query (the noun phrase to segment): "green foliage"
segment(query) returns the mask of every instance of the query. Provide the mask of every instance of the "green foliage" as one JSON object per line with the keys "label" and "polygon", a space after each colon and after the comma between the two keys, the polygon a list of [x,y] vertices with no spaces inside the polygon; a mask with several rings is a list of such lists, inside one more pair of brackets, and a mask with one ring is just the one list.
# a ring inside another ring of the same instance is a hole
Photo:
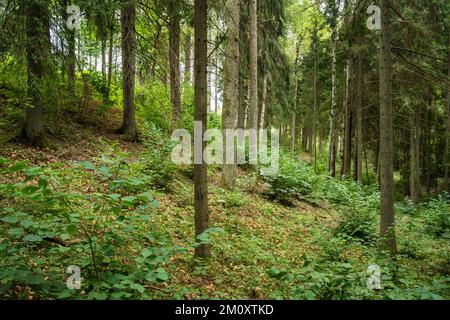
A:
{"label": "green foliage", "polygon": [[436,237],[441,237],[450,239],[450,198],[448,194],[440,195],[436,198],[429,200],[425,205],[423,210],[424,210],[425,219],[427,223],[429,231]]}
{"label": "green foliage", "polygon": [[374,216],[372,211],[366,210],[358,210],[354,208],[343,208],[340,212],[341,215],[338,227],[335,229],[336,234],[355,239],[359,239],[364,243],[369,243],[376,240],[375,221]]}
{"label": "green foliage", "polygon": [[264,176],[263,178],[269,185],[266,195],[271,199],[273,199],[285,204],[292,204],[293,199],[310,194],[312,191],[312,185],[314,182],[314,176],[312,175],[310,170],[305,163],[300,162],[286,153],[282,152],[280,154],[280,161],[279,174],[275,176]]}
{"label": "green foliage", "polygon": [[159,188],[170,189],[169,184],[173,178],[176,168],[171,159],[171,155],[175,142],[172,142],[169,137],[163,133],[161,129],[157,128],[153,123],[147,123],[144,128],[143,138],[146,149],[143,155],[143,172],[149,175],[153,186]]}
{"label": "green foliage", "polygon": [[[70,265],[79,265],[82,271],[83,291],[88,299],[115,299],[148,298],[150,293],[144,284],[165,282],[169,277],[164,267],[171,255],[184,252],[182,248],[171,246],[164,242],[154,242],[149,222],[159,204],[151,192],[145,190],[149,181],[141,174],[133,175],[132,169],[118,154],[116,160],[103,156],[97,163],[79,162],[69,169],[57,163],[47,167],[30,166],[26,161],[14,163],[2,158],[0,168],[3,178],[0,184],[0,196],[10,204],[0,211],[0,237],[4,239],[0,245],[1,268],[0,277],[0,288],[2,296],[15,297],[28,294],[29,289],[38,297],[81,298],[81,292],[65,289],[65,269]],[[89,183],[95,189],[85,192],[75,192],[73,186],[83,187],[80,183]],[[73,241],[70,245],[56,246],[54,241]],[[17,286],[22,286],[27,290],[17,291]]]}

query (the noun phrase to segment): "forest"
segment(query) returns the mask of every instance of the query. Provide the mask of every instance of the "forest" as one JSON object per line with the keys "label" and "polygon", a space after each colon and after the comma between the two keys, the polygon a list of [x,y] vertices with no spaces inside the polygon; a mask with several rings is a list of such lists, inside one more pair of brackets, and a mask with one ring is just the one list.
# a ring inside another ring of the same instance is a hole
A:
{"label": "forest", "polygon": [[444,0],[0,0],[0,300],[450,300],[450,1]]}

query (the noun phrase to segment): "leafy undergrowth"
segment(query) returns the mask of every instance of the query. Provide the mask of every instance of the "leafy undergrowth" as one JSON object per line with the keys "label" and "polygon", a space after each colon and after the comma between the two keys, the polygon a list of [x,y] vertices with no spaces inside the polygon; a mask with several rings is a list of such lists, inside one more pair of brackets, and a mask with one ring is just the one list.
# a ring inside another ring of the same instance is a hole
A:
{"label": "leafy undergrowth", "polygon": [[[213,257],[206,261],[194,260],[194,211],[191,167],[175,168],[161,163],[169,163],[167,150],[156,148],[159,133],[149,127],[154,139],[147,141],[145,150],[124,148],[106,139],[94,141],[95,149],[81,157],[43,161],[33,158],[32,163],[3,154],[0,164],[0,294],[1,298],[42,299],[70,298],[75,299],[434,299],[449,298],[450,247],[449,200],[445,195],[415,207],[408,202],[396,203],[399,253],[395,262],[379,249],[377,242],[379,194],[374,187],[363,187],[350,182],[341,182],[315,173],[309,164],[283,154],[281,161],[281,174],[277,180],[257,177],[240,169],[235,192],[221,188],[219,167],[209,167],[210,230],[200,239],[213,245]],[[67,268],[74,265],[81,269],[81,290],[69,290],[66,286]],[[367,287],[369,265],[380,266],[382,290],[372,290]],[[159,149],[158,156],[147,156],[155,151]]]}

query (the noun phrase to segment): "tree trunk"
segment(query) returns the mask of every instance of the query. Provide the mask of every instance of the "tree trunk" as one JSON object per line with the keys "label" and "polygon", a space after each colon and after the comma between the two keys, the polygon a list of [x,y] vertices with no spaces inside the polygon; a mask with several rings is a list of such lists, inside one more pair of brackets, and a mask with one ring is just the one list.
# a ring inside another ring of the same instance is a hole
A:
{"label": "tree trunk", "polygon": [[331,106],[330,134],[329,156],[328,167],[328,171],[331,176],[334,177],[336,176],[336,168],[337,146],[337,110],[336,92],[337,88],[336,73],[336,64],[337,30],[336,12],[333,16],[332,29],[332,80]]}
{"label": "tree trunk", "polygon": [[185,36],[184,42],[185,60],[185,68],[184,81],[186,82],[190,82],[191,80],[191,52],[192,48],[191,39],[191,34],[189,30]]}
{"label": "tree trunk", "polygon": [[109,101],[110,91],[111,91],[112,77],[112,72],[114,60],[113,62],[114,39],[114,22],[115,14],[113,13],[111,18],[112,18],[111,22],[110,23],[109,44],[109,50],[108,65],[107,96],[108,101]]}
{"label": "tree trunk", "polygon": [[[444,172],[445,170],[444,179],[444,190],[446,190],[450,193],[449,171],[450,167],[450,150],[449,152],[450,146],[450,81],[447,85],[447,119],[445,135],[445,141],[444,164]],[[450,79],[450,37],[449,35],[448,68],[448,79]]]}
{"label": "tree trunk", "polygon": [[410,192],[411,201],[415,204],[419,203],[420,197],[420,121],[419,114],[414,114],[414,111],[410,116],[410,148],[409,155],[410,161],[409,172],[410,176],[409,179],[410,187],[409,194]]}
{"label": "tree trunk", "polygon": [[[343,170],[343,174],[344,178],[348,178],[350,174],[351,166],[351,142],[352,134],[351,130],[352,118],[351,120],[352,106],[353,82],[352,78],[353,74],[353,70],[352,45],[352,40],[350,35],[348,35],[348,42],[347,65],[346,98],[344,120],[344,147]],[[350,22],[351,10],[351,0],[345,0],[345,8],[346,12],[345,19],[345,25],[348,33],[350,33],[351,26]]]}
{"label": "tree trunk", "polygon": [[[235,172],[236,168],[235,159],[227,159],[227,137],[226,130],[230,129],[234,130],[238,111],[239,83],[239,39],[240,7],[240,0],[227,0],[226,6],[227,8],[227,20],[226,49],[224,68],[224,93],[222,113],[222,124],[224,145],[224,160],[222,180],[225,187],[229,189],[233,189],[235,184]],[[235,154],[234,137],[231,151]]]}
{"label": "tree trunk", "polygon": [[261,106],[260,124],[259,127],[260,129],[264,129],[266,126],[266,108],[267,100],[268,84],[268,80],[270,76],[269,72],[268,74],[267,72],[264,77],[263,84],[263,88]]}
{"label": "tree trunk", "polygon": [[28,95],[31,99],[32,107],[27,109],[26,116],[26,125],[25,132],[27,140],[31,145],[39,147],[44,147],[47,142],[44,130],[44,97],[45,93],[44,85],[47,76],[51,67],[51,50],[49,26],[49,14],[47,5],[43,2],[38,0],[31,0],[26,2],[25,6],[26,18],[26,50],[28,83]]}
{"label": "tree trunk", "polygon": [[169,49],[170,84],[172,108],[172,124],[173,128],[176,128],[179,122],[181,111],[180,75],[180,64],[179,60],[180,54],[180,17],[178,0],[171,0],[169,4],[169,13],[170,17],[169,28],[169,40],[170,44]]}
{"label": "tree trunk", "polygon": [[[250,95],[249,100],[248,123],[248,129],[258,130],[258,70],[257,66],[258,62],[257,41],[257,0],[250,0],[250,32],[249,55],[249,72],[250,82],[249,87]],[[249,158],[255,160],[257,159],[257,135],[255,130],[254,136],[250,135],[250,145]]]}
{"label": "tree trunk", "polygon": [[380,235],[385,243],[387,248],[393,256],[396,252],[395,223],[394,212],[393,167],[393,142],[392,99],[391,95],[392,85],[391,79],[392,75],[391,45],[390,26],[390,16],[389,12],[390,8],[390,0],[381,0],[381,20],[380,43],[380,142],[380,177],[381,199],[381,212]]}
{"label": "tree trunk", "polygon": [[[208,111],[207,98],[207,56],[208,52],[207,47],[207,0],[195,0],[194,9],[195,48],[195,102],[194,120],[202,123],[202,132],[196,138],[201,140],[201,154],[196,156],[202,156],[204,150],[206,145],[202,138],[207,126],[207,115]],[[209,227],[208,200],[207,171],[207,165],[202,158],[202,164],[194,164],[194,187],[195,209],[195,232],[197,245],[194,252],[197,257],[205,258],[210,256],[210,244],[199,244],[198,236],[205,232]]]}
{"label": "tree trunk", "polygon": [[[74,97],[75,93],[75,81],[76,59],[76,51],[75,53],[76,47],[75,42],[76,38],[75,35],[75,31],[68,28],[66,24],[64,24],[64,27],[66,35],[68,48],[67,59],[68,86],[68,93],[70,97]],[[68,16],[66,9],[69,4],[69,0],[65,0],[64,5],[64,15],[67,20]]]}
{"label": "tree trunk", "polygon": [[[356,181],[360,183],[362,182],[363,170],[363,127],[363,111],[364,85],[363,64],[363,60],[362,53],[358,53],[358,62],[357,71],[358,75],[357,92],[357,108],[356,131],[357,140],[356,147],[356,164],[355,168],[356,174]],[[362,41],[359,41],[360,46]]]}
{"label": "tree trunk", "polygon": [[136,54],[135,50],[136,46],[136,35],[135,31],[136,23],[136,0],[127,0],[122,3],[121,10],[122,38],[122,61],[123,83],[123,123],[121,129],[118,130],[119,133],[124,133],[128,140],[135,141],[137,138],[137,131],[135,115],[134,97],[135,79],[135,64]]}

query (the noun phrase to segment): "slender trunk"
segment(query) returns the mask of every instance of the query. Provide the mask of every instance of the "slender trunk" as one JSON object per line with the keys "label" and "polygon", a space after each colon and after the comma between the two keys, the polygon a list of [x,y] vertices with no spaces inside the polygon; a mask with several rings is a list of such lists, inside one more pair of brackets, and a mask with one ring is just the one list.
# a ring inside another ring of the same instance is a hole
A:
{"label": "slender trunk", "polygon": [[257,5],[257,0],[250,0],[250,32],[249,55],[249,77],[250,75],[249,90],[250,95],[249,98],[249,128],[257,128],[258,120],[258,90],[257,79],[258,81],[257,64],[258,59],[257,56]]}
{"label": "slender trunk", "polygon": [[336,13],[333,17],[332,28],[332,82],[331,105],[331,110],[330,133],[329,158],[328,167],[328,171],[331,176],[334,177],[336,176],[336,168],[337,146],[337,111],[336,92],[337,88],[336,73],[336,60],[337,34],[337,30]]}
{"label": "slender trunk", "polygon": [[410,193],[411,201],[415,204],[419,202],[420,198],[420,121],[419,114],[412,113],[410,116],[410,149],[409,153],[410,163],[409,173],[410,175],[409,179],[410,187]]}
{"label": "slender trunk", "polygon": [[346,98],[344,120],[344,149],[343,170],[343,174],[344,178],[348,178],[350,174],[351,166],[351,140],[352,136],[351,129],[352,98],[353,92],[353,79],[352,81],[353,72],[352,41],[350,34],[351,24],[350,25],[351,7],[351,0],[345,0],[345,9],[346,13],[345,18],[345,26],[348,33],[348,43],[347,64],[346,62],[347,67],[346,94]]}
{"label": "slender trunk", "polygon": [[113,21],[115,16],[116,15],[112,14],[112,19],[110,27],[109,40],[109,47],[108,68],[107,96],[108,100],[109,100],[110,90],[111,92],[112,75],[113,63],[114,63],[113,59],[114,39],[114,23]]}
{"label": "slender trunk", "polygon": [[363,104],[364,92],[363,94],[364,86],[363,63],[362,53],[358,53],[358,67],[357,71],[358,75],[357,92],[357,105],[356,134],[357,138],[356,149],[356,164],[355,168],[356,172],[356,181],[360,183],[362,182],[363,168],[363,127]]}
{"label": "slender trunk", "polygon": [[268,74],[267,72],[264,77],[263,84],[263,89],[261,105],[260,125],[259,126],[260,129],[264,129],[266,126],[265,120],[266,114],[267,93],[268,89],[268,80],[270,76],[269,72]]}
{"label": "slender trunk", "polygon": [[27,140],[32,146],[43,147],[47,144],[44,130],[44,85],[51,66],[51,50],[49,26],[49,14],[47,5],[43,2],[38,0],[30,0],[25,4],[26,20],[26,50],[28,83],[28,94],[31,100],[33,107],[27,109],[26,116],[26,125],[25,132]]}
{"label": "slender trunk", "polygon": [[169,25],[169,56],[170,78],[171,99],[172,105],[172,124],[173,128],[176,128],[179,122],[181,111],[180,75],[180,64],[179,60],[180,54],[180,17],[178,1],[176,0],[171,0],[169,7],[170,20]]}
{"label": "slender trunk", "polygon": [[[449,172],[450,166],[450,150],[449,152],[450,146],[450,81],[447,85],[447,119],[445,135],[445,141],[444,164],[444,168],[445,172],[444,177],[444,189],[450,192]],[[449,37],[449,41],[448,62],[448,79],[450,79],[450,35]]]}
{"label": "slender trunk", "polygon": [[[75,81],[76,59],[76,47],[75,43],[76,39],[75,34],[75,30],[70,30],[64,23],[64,28],[65,30],[68,48],[67,57],[67,63],[68,85],[68,93],[71,98],[75,95]],[[69,4],[69,0],[65,0],[64,5],[64,16],[68,19],[68,15],[65,10]]]}
{"label": "slender trunk", "polygon": [[395,223],[394,212],[393,165],[393,132],[392,109],[392,99],[391,95],[392,85],[392,71],[391,48],[390,23],[390,0],[381,0],[381,20],[380,43],[380,142],[380,177],[381,199],[381,212],[380,235],[392,256],[396,253]]}
{"label": "slender trunk", "polygon": [[[208,52],[207,47],[207,0],[195,0],[194,5],[195,52],[195,105],[194,120],[202,123],[202,130],[195,139],[200,139],[202,147],[198,156],[202,157],[203,151],[207,145],[202,138],[207,127],[207,115],[208,111],[207,98],[207,56]],[[195,249],[195,256],[205,258],[210,256],[210,245],[205,243],[199,243],[198,236],[204,233],[209,227],[208,200],[207,171],[207,165],[202,158],[201,164],[194,164],[194,188],[195,210],[195,232],[197,245]]]}
{"label": "slender trunk", "polygon": [[136,44],[136,35],[135,31],[136,25],[136,0],[127,0],[122,3],[121,10],[122,38],[122,61],[123,83],[123,123],[121,128],[117,131],[126,135],[127,139],[134,141],[137,139],[137,131],[135,115],[134,97],[135,79],[135,66],[136,54],[135,50]]}
{"label": "slender trunk", "polygon": [[184,42],[185,60],[185,68],[184,81],[186,82],[190,82],[191,80],[191,52],[192,48],[191,39],[191,35],[190,30],[185,36]]}
{"label": "slender trunk", "polygon": [[[236,120],[238,109],[239,84],[238,80],[239,76],[239,34],[240,12],[240,0],[227,0],[226,6],[228,14],[227,19],[226,50],[226,56],[224,64],[224,92],[222,114],[222,123],[224,142],[224,160],[222,180],[224,185],[229,189],[233,189],[235,184],[235,173],[236,167],[234,153],[235,155],[234,137],[232,143],[232,147],[229,147],[227,141],[227,129],[235,129]],[[233,159],[228,159],[227,155],[232,151],[233,155]]]}
{"label": "slender trunk", "polygon": [[318,107],[317,72],[317,40],[318,42],[317,35],[317,22],[315,19],[314,23],[313,54],[313,65],[314,63],[313,70],[313,106],[314,110],[313,111],[313,143],[314,165],[315,171],[317,168],[317,117]]}

